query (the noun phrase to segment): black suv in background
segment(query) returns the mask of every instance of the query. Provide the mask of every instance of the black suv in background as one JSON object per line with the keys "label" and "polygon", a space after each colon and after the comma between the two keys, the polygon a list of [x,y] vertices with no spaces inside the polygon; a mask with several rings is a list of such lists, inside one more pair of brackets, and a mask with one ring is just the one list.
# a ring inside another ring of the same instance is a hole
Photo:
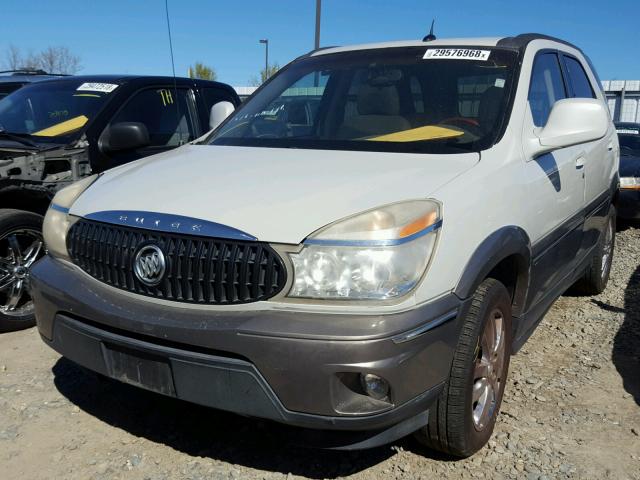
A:
{"label": "black suv in background", "polygon": [[44,252],[41,230],[42,218],[54,194],[62,188],[82,178],[140,158],[169,150],[195,140],[211,129],[219,119],[220,111],[230,112],[241,102],[233,88],[223,83],[188,78],[101,75],[97,76],[70,76],[36,82],[23,87],[0,100],[0,332],[33,326],[34,320],[29,281],[29,268]]}
{"label": "black suv in background", "polygon": [[66,76],[61,74],[50,74],[42,70],[22,69],[17,70],[12,70],[0,71],[0,100],[16,90],[17,90],[25,85],[35,82],[48,79],[56,78]]}
{"label": "black suv in background", "polygon": [[629,220],[640,220],[640,123],[618,122],[615,125],[619,140],[620,148],[620,191],[618,211],[618,217]]}

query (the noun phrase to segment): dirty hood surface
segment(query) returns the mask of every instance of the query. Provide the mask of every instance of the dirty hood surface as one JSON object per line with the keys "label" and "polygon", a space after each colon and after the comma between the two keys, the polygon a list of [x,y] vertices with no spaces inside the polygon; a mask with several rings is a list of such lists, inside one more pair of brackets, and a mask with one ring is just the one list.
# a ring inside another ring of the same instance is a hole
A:
{"label": "dirty hood surface", "polygon": [[431,193],[475,165],[480,157],[477,153],[438,155],[217,146],[188,145],[175,150],[143,159],[106,172],[75,202],[70,211],[72,215],[83,216],[106,211],[156,212],[214,222],[240,230],[262,241],[297,244],[317,229],[347,216],[389,203],[412,199],[429,198]]}

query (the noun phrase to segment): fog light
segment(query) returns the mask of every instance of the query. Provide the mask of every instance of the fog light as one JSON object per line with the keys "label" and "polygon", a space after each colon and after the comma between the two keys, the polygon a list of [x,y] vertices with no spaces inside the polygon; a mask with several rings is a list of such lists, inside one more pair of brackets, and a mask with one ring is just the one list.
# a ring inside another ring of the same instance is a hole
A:
{"label": "fog light", "polygon": [[360,375],[362,386],[367,395],[377,400],[382,400],[388,397],[390,388],[388,382],[384,379],[374,374],[362,374]]}

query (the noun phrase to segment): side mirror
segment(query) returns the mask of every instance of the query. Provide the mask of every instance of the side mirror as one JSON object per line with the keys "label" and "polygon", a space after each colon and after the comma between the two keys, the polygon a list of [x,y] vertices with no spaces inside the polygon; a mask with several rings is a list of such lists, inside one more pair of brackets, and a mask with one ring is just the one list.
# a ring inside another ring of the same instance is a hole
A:
{"label": "side mirror", "polygon": [[210,131],[216,128],[235,110],[235,106],[231,102],[225,101],[220,101],[212,106],[210,113],[209,124]]}
{"label": "side mirror", "polygon": [[545,126],[536,132],[536,136],[531,142],[530,155],[535,156],[550,152],[554,150],[600,139],[604,137],[609,127],[609,117],[602,102],[596,99],[576,98],[559,100],[553,107]]}
{"label": "side mirror", "polygon": [[146,127],[143,123],[135,122],[121,122],[112,125],[107,128],[102,135],[99,142],[100,147],[103,151],[110,152],[133,150],[150,145],[150,140],[148,131]]}

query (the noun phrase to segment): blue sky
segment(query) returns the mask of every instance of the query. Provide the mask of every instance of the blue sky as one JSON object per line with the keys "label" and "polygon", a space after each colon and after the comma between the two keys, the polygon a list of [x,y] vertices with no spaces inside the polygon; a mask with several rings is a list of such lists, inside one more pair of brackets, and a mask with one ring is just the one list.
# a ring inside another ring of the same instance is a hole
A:
{"label": "blue sky", "polygon": [[[432,18],[436,17],[436,34],[441,37],[466,36],[503,36],[534,31],[555,35],[575,43],[589,54],[603,79],[640,79],[640,2],[636,0],[620,0],[615,3],[616,12],[601,0],[564,1],[537,0],[533,2],[459,0],[455,2],[406,0],[323,0],[321,44],[325,46],[423,37]],[[6,49],[11,43],[27,52],[58,45],[67,46],[82,59],[82,73],[115,73],[170,74],[171,70],[163,0],[57,0],[1,0],[0,67],[4,63]],[[245,85],[264,66],[264,46],[258,43],[259,38],[270,38],[270,59],[282,65],[313,48],[315,0],[242,0],[234,2],[215,0],[169,0],[177,75],[185,75],[189,64],[201,61],[215,68],[220,80],[236,85]]]}

